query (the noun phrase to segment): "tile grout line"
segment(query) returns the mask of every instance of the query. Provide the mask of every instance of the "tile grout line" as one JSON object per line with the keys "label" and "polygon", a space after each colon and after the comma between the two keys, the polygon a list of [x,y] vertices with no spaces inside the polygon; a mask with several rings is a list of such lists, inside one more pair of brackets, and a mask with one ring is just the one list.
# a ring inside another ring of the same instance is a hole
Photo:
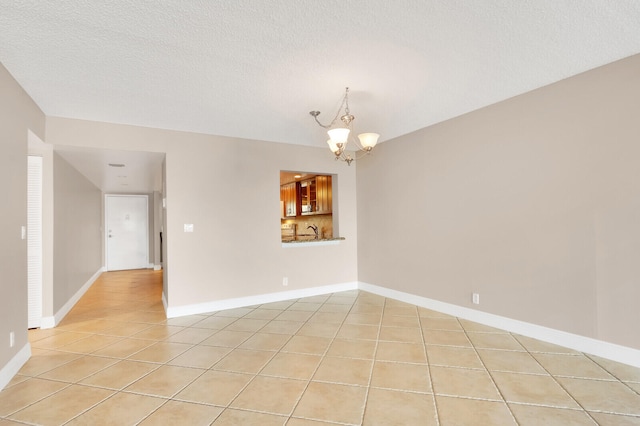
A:
{"label": "tile grout line", "polygon": [[[72,386],[72,383],[63,382],[61,383],[66,383],[67,385],[60,389],[44,396],[43,397],[24,406],[14,411],[9,413],[6,416],[2,417],[10,420],[15,421],[17,421],[10,417],[48,398],[54,395],[59,393],[64,390]],[[40,379],[43,380],[48,380],[46,379]]]}
{"label": "tile grout line", "polygon": [[[179,391],[173,395],[171,400],[183,402],[182,400],[174,399],[177,395],[193,383],[208,371],[214,371],[229,372],[239,374],[252,374],[250,373],[240,373],[236,371],[224,370],[212,370],[215,366],[226,358],[236,349],[243,349],[239,347],[254,336],[272,320],[268,321],[268,322],[245,339],[239,342],[234,347],[224,347],[231,350],[211,365],[199,376]],[[237,392],[225,406],[221,406],[222,409],[212,422],[213,423],[223,414],[225,410],[229,408],[233,402],[254,380],[257,377],[258,373],[253,373],[253,377]],[[252,308],[251,311],[239,317],[233,317],[236,319],[218,330],[209,337],[210,338],[222,331],[225,331],[228,326],[236,323],[247,315],[259,308]],[[214,317],[220,312],[225,312],[223,311],[217,311],[211,313],[208,318]],[[276,351],[272,357],[265,363],[265,366],[274,358],[279,351]],[[186,328],[191,328],[198,323],[206,319],[203,319]],[[183,401],[185,402],[192,403],[191,401]],[[195,346],[197,346],[203,343],[201,342]],[[230,332],[235,330],[226,330]],[[288,340],[294,336],[292,335]],[[220,406],[218,405],[214,404],[214,406]],[[208,340],[207,338],[202,341]],[[220,317],[224,317],[221,314]]]}
{"label": "tile grout line", "polygon": [[[132,353],[123,358],[121,357],[106,357],[119,360],[117,362],[102,369],[82,379],[83,380],[101,372],[123,361],[136,362],[140,362],[146,364],[154,365],[156,367],[119,389],[106,388],[101,386],[89,386],[115,391],[112,395],[104,400],[77,415],[76,418],[89,411],[94,407],[109,399],[110,399],[121,393],[130,394],[141,395],[164,400],[164,402],[149,413],[142,419],[138,423],[143,421],[163,406],[167,404],[176,395],[204,374],[207,370],[203,369],[202,373],[196,377],[190,382],[186,384],[172,395],[168,397],[166,396],[129,391],[125,390],[130,386],[142,380],[146,377],[155,372],[164,366],[173,366],[168,363],[190,349],[188,349],[163,363],[145,361],[141,360],[131,360],[130,357],[160,342],[165,342],[171,335],[161,339],[137,339],[140,340],[147,340],[153,343],[146,347]],[[151,324],[146,328],[136,333],[137,334],[163,324],[158,323],[156,324]],[[199,369],[194,367],[179,367],[186,368]],[[130,336],[119,340],[122,341],[132,336]],[[192,348],[198,345],[191,344]],[[117,342],[112,343],[116,344]]]}
{"label": "tile grout line", "polygon": [[[302,312],[313,312],[305,321],[293,321],[296,322],[301,322],[302,325],[293,333],[287,333],[289,337],[282,345],[278,350],[274,351],[273,355],[256,373],[252,373],[253,377],[239,390],[231,400],[224,408],[226,410],[227,408],[232,409],[237,409],[230,406],[238,397],[258,376],[275,357],[279,354],[286,345],[287,343],[291,341],[304,326],[309,323],[309,321],[319,310],[326,302],[326,301],[321,304],[316,310],[312,311],[299,311],[294,309],[290,309],[294,304],[299,302],[302,299],[294,299],[297,301],[291,303],[287,308],[281,309],[277,309],[282,312],[276,316],[268,321],[268,322],[258,329],[251,335],[234,347],[234,349],[239,349],[239,346],[246,342],[262,330],[266,326],[273,321],[277,321],[277,318],[283,313],[287,311]],[[247,410],[240,408],[236,408],[241,411],[262,412],[268,414],[276,415],[281,416],[287,416],[277,413],[265,412],[257,410]],[[302,393],[294,405],[294,407],[287,418],[288,419],[290,418],[304,392],[308,386],[307,382],[307,385]],[[262,306],[265,304],[262,304],[255,308],[253,308],[251,312],[250,312],[239,318],[243,318]],[[214,366],[225,358],[223,358],[210,367],[210,370]],[[320,363],[319,363],[315,370],[319,367]],[[331,297],[328,295],[327,300]],[[249,350],[257,350],[255,349],[246,349]],[[325,351],[325,353],[328,349],[329,345]],[[221,412],[218,417],[223,414]],[[218,370],[221,371],[227,371],[225,370]],[[272,377],[270,376],[263,376],[266,377]],[[310,382],[310,379],[306,381]],[[275,334],[273,333],[267,333],[270,334]],[[292,379],[290,378],[284,378],[287,379]],[[225,329],[223,328],[221,331]],[[231,325],[232,323],[228,324]]]}
{"label": "tile grout line", "polygon": [[498,386],[493,375],[481,357],[475,344],[468,334],[468,331],[466,330],[458,317],[456,319],[470,343],[477,358],[479,360],[490,379],[495,389],[501,397],[504,404],[516,425],[520,424],[508,403],[502,391]]}
{"label": "tile grout line", "polygon": [[[530,352],[528,348],[523,344],[511,333],[509,333],[523,348],[526,352],[548,375],[577,405],[588,417],[590,419],[597,425],[599,424],[591,415],[589,412],[557,379],[555,375],[550,372],[547,368],[542,365],[534,355],[534,354]],[[565,408],[555,406],[554,408],[559,409],[563,409]],[[583,353],[580,354],[584,355]]]}
{"label": "tile grout line", "polygon": [[640,383],[640,382],[628,381],[623,380],[595,359],[592,358],[593,355],[587,354],[585,353],[584,355],[599,366],[600,367],[606,371],[612,376],[620,383],[624,385],[629,389],[636,394],[640,396],[640,386],[638,390],[637,390],[628,384],[631,383]]}
{"label": "tile grout line", "polygon": [[[315,368],[307,380],[306,385],[301,393],[296,400],[288,418],[287,423],[292,419],[293,415],[304,395],[307,391],[313,379],[325,358],[335,339],[343,325],[344,325],[347,318],[359,296],[360,293],[359,290],[355,299],[351,304],[351,306],[337,328],[331,340],[325,349],[322,355],[320,355],[320,360]],[[337,293],[332,293],[321,305],[316,312],[329,301],[331,297]],[[296,331],[296,335],[300,330],[303,326]],[[314,421],[314,420],[321,421],[316,419],[308,419]],[[311,317],[304,323],[306,324]],[[307,419],[306,416],[302,419]]]}
{"label": "tile grout line", "polygon": [[[369,374],[369,378],[365,393],[364,405],[361,416],[360,424],[364,424],[364,420],[368,406],[369,393],[370,393],[373,376],[373,372],[375,368],[377,359],[377,355],[380,339],[382,329],[382,325],[384,318],[387,299],[386,296],[383,300],[382,311],[378,325],[378,329],[375,341],[374,349],[372,357],[372,362]],[[360,291],[359,294],[360,297]]]}
{"label": "tile grout line", "polygon": [[427,367],[427,371],[432,392],[433,404],[435,415],[436,424],[440,426],[440,416],[436,396],[436,390],[433,381],[431,369],[431,365],[427,348],[426,338],[424,332],[422,317],[420,315],[420,310],[421,309],[417,308],[418,320],[420,329],[420,333],[422,340],[424,351]]}
{"label": "tile grout line", "polygon": [[[109,399],[113,398],[117,395],[125,393],[130,394],[143,395],[163,400],[165,401],[137,422],[139,424],[169,402],[176,395],[207,371],[205,370],[190,382],[177,391],[170,397],[127,391],[125,389],[142,380],[146,377],[163,367],[189,349],[162,363],[151,362],[140,360],[131,360],[130,357],[160,342],[165,342],[171,335],[161,339],[142,339],[138,338],[138,340],[148,340],[154,343],[129,354],[125,357],[108,357],[120,360],[115,363],[82,379],[83,380],[109,368],[123,361],[136,362],[140,362],[157,366],[153,369],[117,390],[113,394],[107,398],[75,416],[74,419],[79,417],[93,408]],[[153,327],[163,325],[162,322],[158,323],[143,323],[150,325],[131,336],[124,337],[114,344],[125,340],[150,329]],[[192,348],[198,345],[191,345]],[[95,352],[104,348],[95,350]]]}
{"label": "tile grout line", "polygon": [[[71,421],[76,418],[81,416],[98,405],[114,397],[119,394],[130,394],[141,395],[164,400],[165,401],[149,413],[136,424],[139,424],[169,402],[176,395],[204,374],[207,370],[203,370],[202,373],[178,390],[171,396],[167,396],[130,391],[125,390],[129,387],[157,371],[164,366],[172,366],[167,364],[182,354],[179,354],[163,363],[135,360],[131,360],[128,358],[149,347],[153,346],[153,344],[149,346],[131,354],[124,358],[119,358],[111,357],[120,360],[90,375],[80,379],[83,380],[93,376],[123,361],[136,362],[140,362],[156,366],[155,368],[146,373],[119,389],[115,390],[111,388],[105,388],[100,386],[86,385],[75,382],[74,384],[99,388],[114,391],[114,393],[108,397],[92,406],[82,412],[77,414]],[[154,344],[166,340],[155,340]],[[198,369],[192,367],[179,367],[182,368],[187,368]],[[152,339],[143,339],[147,341]]]}
{"label": "tile grout line", "polygon": [[[276,351],[257,372],[253,373],[253,377],[235,394],[213,421],[213,423],[228,409],[236,409],[231,407],[231,405],[244,391],[258,376],[261,371],[279,354],[281,350],[296,334],[295,333],[290,335],[284,344]],[[211,366],[209,369],[211,369],[229,355],[236,349],[240,349],[240,345],[244,344],[272,321],[273,321],[284,312],[289,309],[293,304],[288,307],[288,308],[281,310],[282,312],[262,326],[246,339],[241,342],[230,352]],[[252,309],[252,311],[244,315],[242,318],[258,309],[260,307]],[[238,321],[234,321],[228,325],[230,325]],[[221,331],[227,328],[227,324]],[[302,326],[295,332],[297,333]],[[272,415],[276,413],[268,413]],[[217,370],[220,371],[227,371],[225,370]],[[252,411],[250,410],[243,410],[246,411]],[[233,371],[235,373],[239,372]],[[241,408],[236,408],[242,410]]]}

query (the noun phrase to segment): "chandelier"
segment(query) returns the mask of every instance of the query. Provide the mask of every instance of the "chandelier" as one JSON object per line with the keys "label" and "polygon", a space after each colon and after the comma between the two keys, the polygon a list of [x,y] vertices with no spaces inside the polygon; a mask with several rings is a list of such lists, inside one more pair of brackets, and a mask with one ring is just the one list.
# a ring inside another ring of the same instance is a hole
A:
{"label": "chandelier", "polygon": [[[352,134],[352,123],[355,118],[350,112],[348,99],[349,89],[347,86],[341,105],[332,121],[326,125],[322,124],[317,118],[320,114],[320,111],[311,111],[309,115],[313,116],[318,125],[328,130],[329,140],[327,140],[330,150],[335,154],[335,159],[345,161],[349,166],[357,157],[352,157],[350,153],[346,152],[346,148],[349,141],[353,139],[353,144],[361,151],[365,153],[364,155],[369,154],[377,143],[379,136],[377,133],[363,133],[358,135],[358,139],[355,139]],[[338,118],[342,121],[342,125],[335,126]],[[344,115],[340,115],[344,111]]]}

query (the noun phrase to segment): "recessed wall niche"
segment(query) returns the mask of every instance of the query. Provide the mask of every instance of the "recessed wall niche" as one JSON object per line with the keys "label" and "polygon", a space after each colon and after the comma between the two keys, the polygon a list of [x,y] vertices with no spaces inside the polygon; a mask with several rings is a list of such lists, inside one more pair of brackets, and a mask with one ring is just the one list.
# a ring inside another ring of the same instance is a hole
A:
{"label": "recessed wall niche", "polygon": [[311,241],[331,239],[337,236],[333,233],[337,228],[336,219],[337,215],[334,215],[334,187],[336,180],[336,175],[309,172],[291,171],[280,171],[280,198],[281,238],[282,242]]}

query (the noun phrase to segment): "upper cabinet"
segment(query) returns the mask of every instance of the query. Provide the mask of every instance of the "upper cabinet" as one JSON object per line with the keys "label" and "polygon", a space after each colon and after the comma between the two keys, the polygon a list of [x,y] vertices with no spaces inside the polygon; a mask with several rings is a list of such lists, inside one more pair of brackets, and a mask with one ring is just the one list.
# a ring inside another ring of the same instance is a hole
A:
{"label": "upper cabinet", "polygon": [[297,201],[297,197],[298,193],[297,188],[297,182],[292,182],[281,186],[281,199],[283,206],[283,217],[295,217],[299,214],[298,209],[299,204]]}
{"label": "upper cabinet", "polygon": [[306,215],[311,214],[317,211],[316,186],[316,182],[315,178],[313,179],[307,180],[299,182],[299,189],[301,209],[301,214]]}
{"label": "upper cabinet", "polygon": [[300,182],[300,189],[301,211],[301,215],[328,214],[332,214],[332,199],[331,176],[319,175],[311,179]]}
{"label": "upper cabinet", "polygon": [[332,213],[332,178],[329,174],[315,177],[316,197],[316,210],[317,214],[328,214]]}
{"label": "upper cabinet", "polygon": [[303,215],[332,214],[332,177],[329,175],[318,175],[318,176],[300,181],[281,185],[281,199],[283,206],[283,217],[293,217]]}

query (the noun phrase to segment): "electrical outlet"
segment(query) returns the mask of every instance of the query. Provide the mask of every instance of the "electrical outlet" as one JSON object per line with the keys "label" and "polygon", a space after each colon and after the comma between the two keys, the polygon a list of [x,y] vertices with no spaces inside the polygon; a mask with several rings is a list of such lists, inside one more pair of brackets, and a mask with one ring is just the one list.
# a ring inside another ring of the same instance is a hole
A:
{"label": "electrical outlet", "polygon": [[14,347],[15,343],[15,334],[12,330],[9,335],[9,342],[10,348]]}
{"label": "electrical outlet", "polygon": [[194,225],[192,224],[184,224],[184,231],[185,233],[189,233],[194,232]]}
{"label": "electrical outlet", "polygon": [[473,304],[480,304],[479,293],[473,293],[472,296],[472,300]]}
{"label": "electrical outlet", "polygon": [[282,285],[284,286],[288,286],[288,277],[283,277]]}

